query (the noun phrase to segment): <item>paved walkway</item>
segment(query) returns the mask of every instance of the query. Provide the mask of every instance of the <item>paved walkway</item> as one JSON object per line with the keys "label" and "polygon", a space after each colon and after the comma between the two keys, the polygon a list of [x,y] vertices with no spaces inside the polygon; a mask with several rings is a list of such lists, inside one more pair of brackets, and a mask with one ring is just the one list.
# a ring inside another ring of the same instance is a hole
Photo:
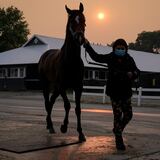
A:
{"label": "paved walkway", "polygon": [[[100,103],[101,99],[97,100],[94,96],[93,99],[84,97],[82,105],[82,120],[83,130],[86,136],[87,141],[83,143],[78,143],[78,136],[76,130],[76,119],[73,106],[72,108],[70,114],[70,121],[68,133],[64,135],[58,131],[63,120],[63,104],[60,98],[56,102],[53,115],[56,134],[49,134],[45,128],[45,113],[43,105],[42,93],[32,92],[0,92],[0,160],[130,160],[160,160],[160,109],[158,101],[144,101],[142,106],[138,108],[134,102],[134,117],[132,121],[128,126],[124,133],[124,139],[127,149],[125,152],[116,151],[114,139],[111,129],[112,129],[112,122],[113,118],[110,103],[108,102],[104,105]],[[73,99],[71,95],[69,99]],[[74,102],[70,104],[74,106]]]}

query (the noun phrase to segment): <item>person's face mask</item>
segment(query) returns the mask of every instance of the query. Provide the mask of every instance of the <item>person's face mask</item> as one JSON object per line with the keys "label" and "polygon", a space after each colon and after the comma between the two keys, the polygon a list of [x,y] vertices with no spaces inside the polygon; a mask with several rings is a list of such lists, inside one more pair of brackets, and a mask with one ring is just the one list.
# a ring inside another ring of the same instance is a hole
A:
{"label": "person's face mask", "polygon": [[126,50],[124,49],[120,49],[116,48],[114,52],[117,56],[121,56],[121,57],[125,55],[126,54]]}

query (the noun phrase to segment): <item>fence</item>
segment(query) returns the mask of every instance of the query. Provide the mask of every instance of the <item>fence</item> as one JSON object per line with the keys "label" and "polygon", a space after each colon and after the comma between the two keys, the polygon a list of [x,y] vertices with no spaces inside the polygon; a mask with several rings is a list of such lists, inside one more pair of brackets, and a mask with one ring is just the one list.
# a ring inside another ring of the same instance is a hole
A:
{"label": "fence", "polygon": [[[141,104],[142,99],[159,99],[160,101],[160,95],[157,96],[153,95],[143,95],[143,92],[147,93],[148,92],[152,93],[159,92],[160,92],[160,88],[144,88],[140,87],[137,89],[138,93],[137,95],[133,95],[134,98],[137,98],[137,105],[140,106]],[[135,91],[135,88],[132,89]]]}
{"label": "fence", "polygon": [[[105,103],[106,99],[106,86],[83,86],[83,90],[82,95],[95,96],[101,96],[102,98],[102,102]],[[74,101],[75,94],[73,91],[73,99]]]}
{"label": "fence", "polygon": [[[132,88],[133,92],[137,92],[137,94],[134,93],[133,95],[134,96],[132,97],[137,99],[137,106],[140,106],[142,101],[142,99],[159,99],[160,101],[160,95],[157,96],[153,95],[143,95],[143,92],[147,93],[148,92],[152,93],[156,92],[160,92],[160,88],[145,88],[139,87],[139,89],[138,87],[136,91],[136,88]],[[95,96],[101,96],[102,98],[102,102],[105,103],[106,99],[106,86],[83,86],[83,90],[84,89],[82,93],[82,95]],[[74,101],[75,94],[73,91],[73,99]]]}

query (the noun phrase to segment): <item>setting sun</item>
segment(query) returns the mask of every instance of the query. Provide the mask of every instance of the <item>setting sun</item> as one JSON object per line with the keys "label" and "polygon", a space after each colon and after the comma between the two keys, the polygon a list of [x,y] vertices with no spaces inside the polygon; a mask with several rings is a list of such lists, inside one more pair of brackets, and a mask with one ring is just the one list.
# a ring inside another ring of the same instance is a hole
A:
{"label": "setting sun", "polygon": [[103,20],[105,16],[104,13],[100,12],[99,14],[98,12],[98,18],[99,20]]}

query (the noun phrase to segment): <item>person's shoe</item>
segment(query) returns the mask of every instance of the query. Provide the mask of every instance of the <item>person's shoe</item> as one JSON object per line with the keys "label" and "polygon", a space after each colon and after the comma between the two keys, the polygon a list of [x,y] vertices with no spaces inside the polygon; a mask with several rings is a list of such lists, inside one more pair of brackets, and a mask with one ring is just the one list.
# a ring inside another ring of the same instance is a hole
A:
{"label": "person's shoe", "polygon": [[121,135],[117,135],[115,136],[116,146],[117,150],[122,150],[122,151],[126,150],[126,148],[124,144],[123,139]]}

